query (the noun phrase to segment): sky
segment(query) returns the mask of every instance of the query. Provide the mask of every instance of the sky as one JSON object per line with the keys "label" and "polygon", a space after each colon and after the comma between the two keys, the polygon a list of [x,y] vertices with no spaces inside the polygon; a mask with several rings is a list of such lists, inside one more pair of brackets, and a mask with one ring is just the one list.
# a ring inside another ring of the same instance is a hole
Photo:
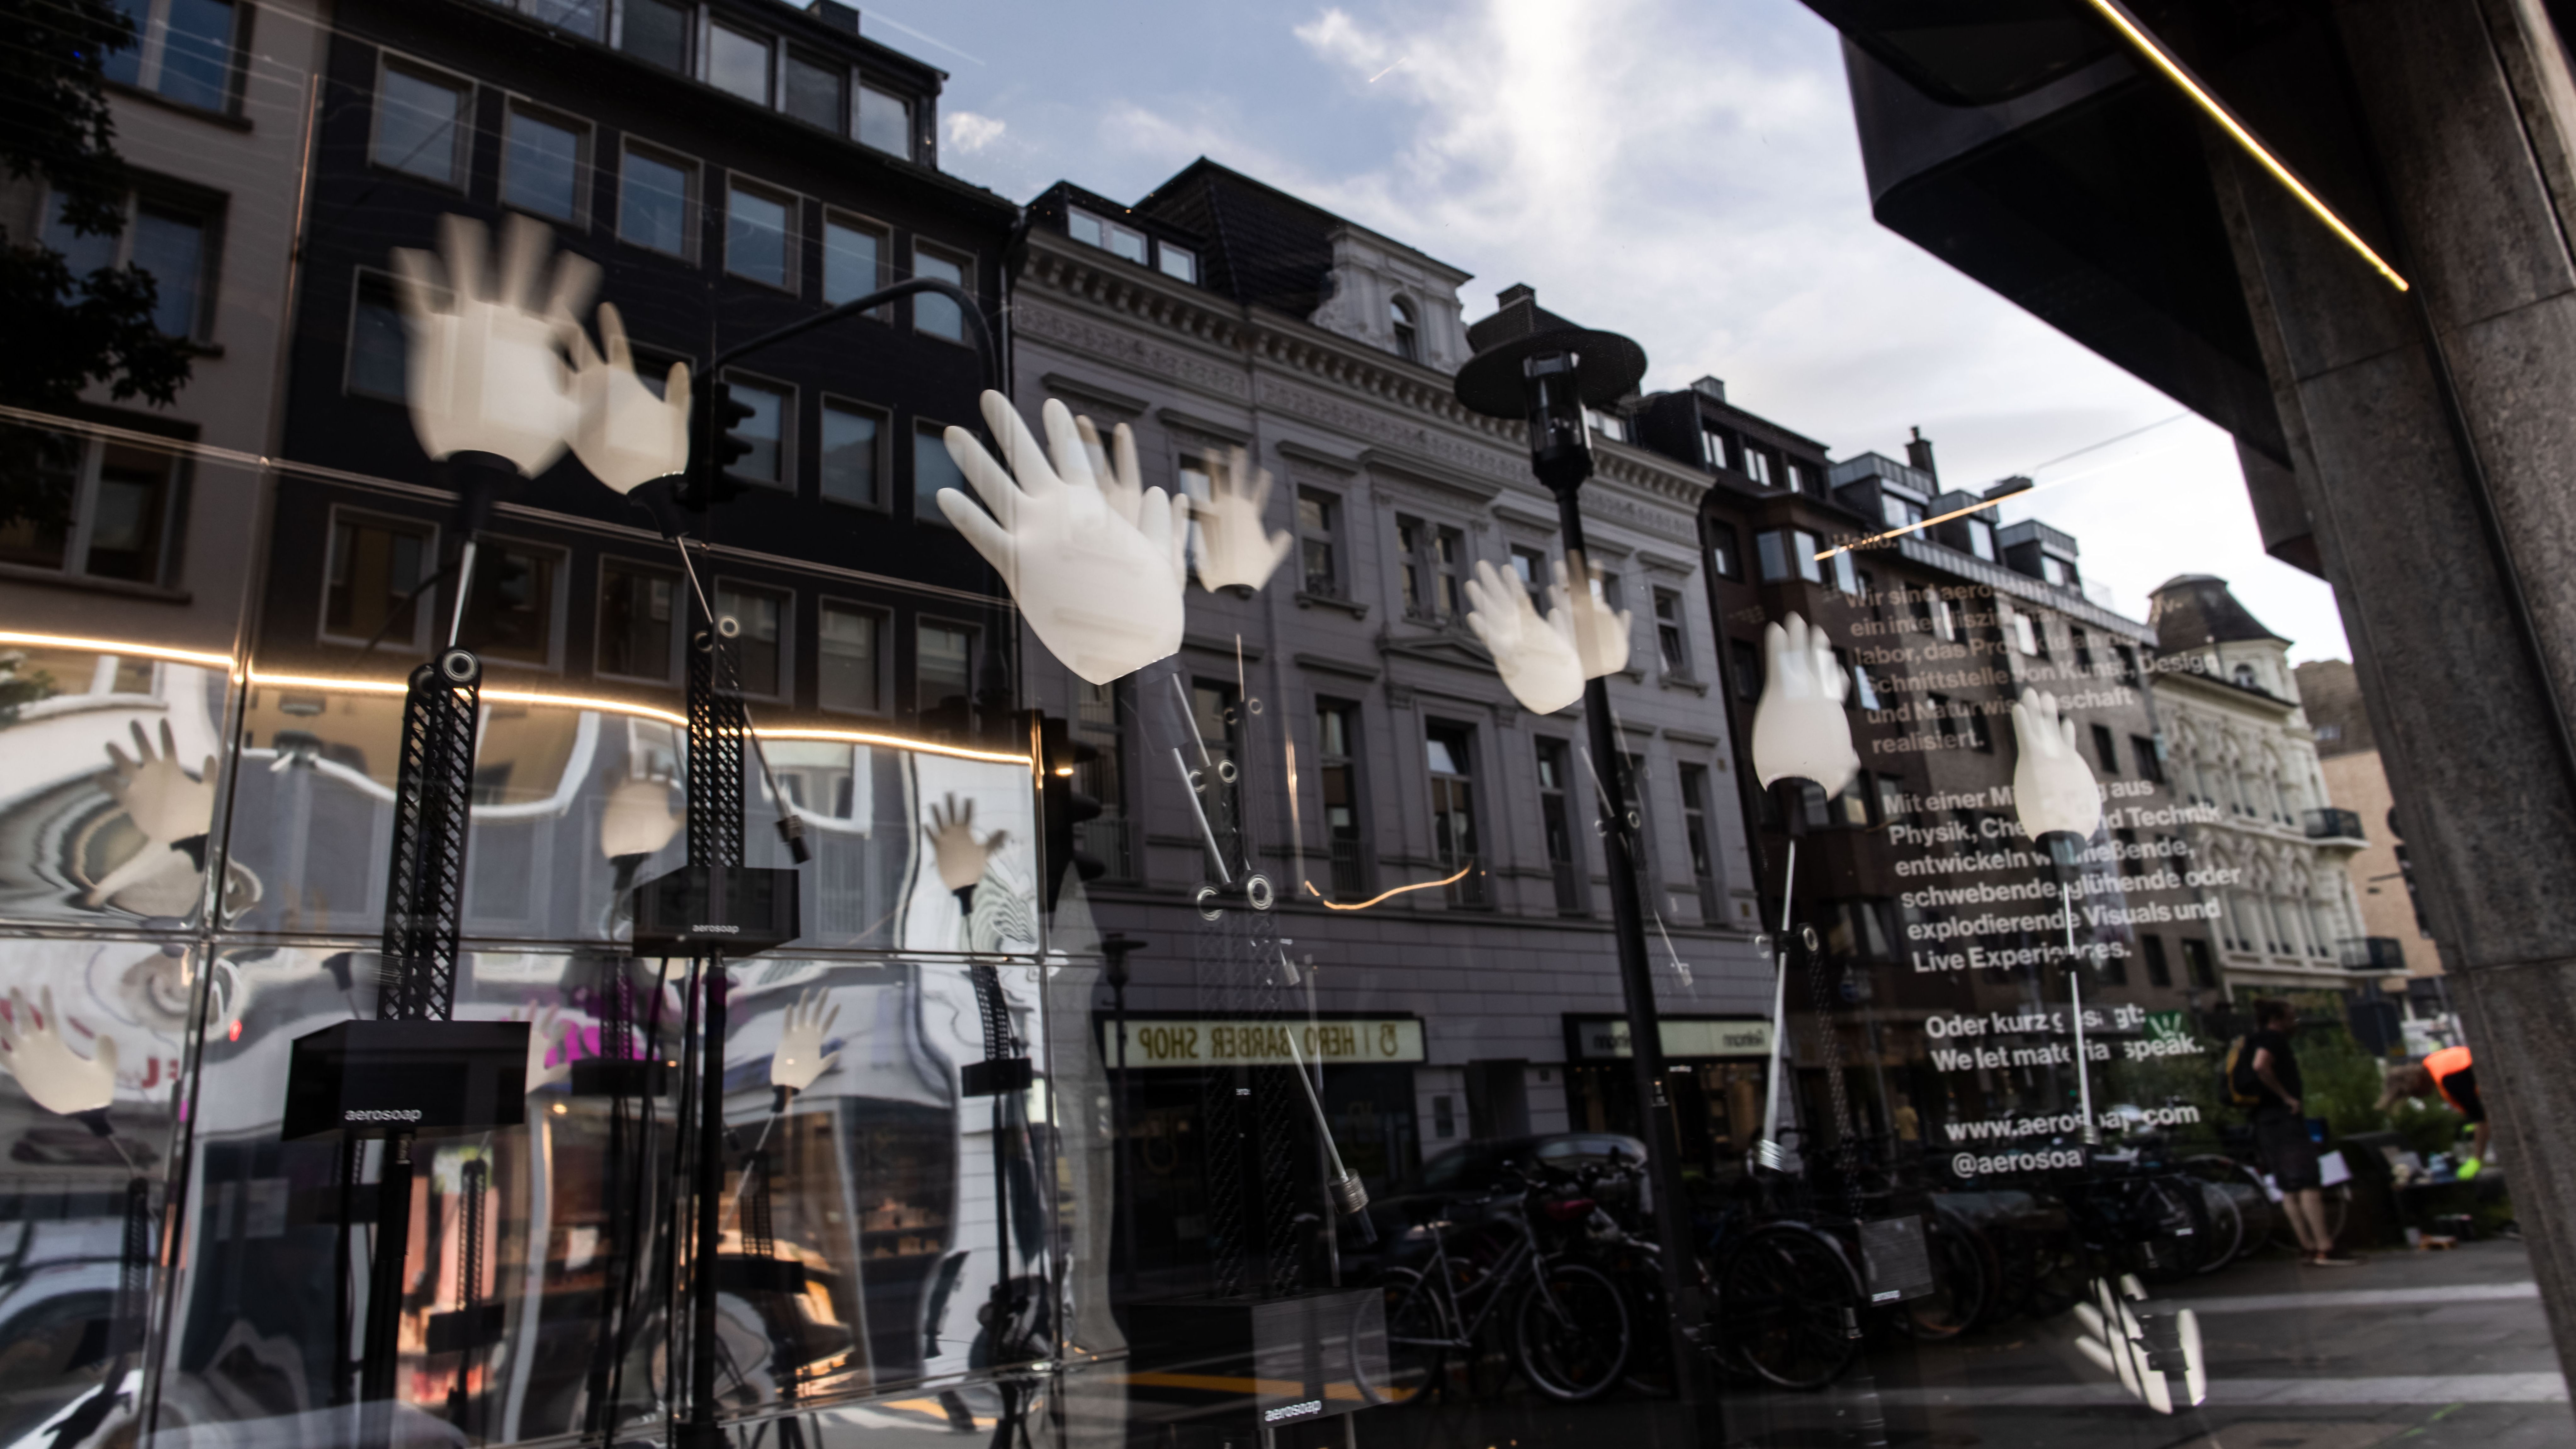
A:
{"label": "sky", "polygon": [[1826,444],[1836,459],[1872,449],[1897,457],[1912,428],[1934,441],[1944,482],[1971,489],[2019,472],[2042,485],[2001,517],[2037,517],[2078,537],[2085,574],[2120,612],[2144,619],[2149,589],[2180,573],[2218,574],[2300,660],[2349,656],[2327,585],[2263,554],[2228,435],[1872,221],[1836,34],[1797,0],[1354,0],[1247,5],[1122,0],[1065,7],[989,0],[897,0],[864,10],[863,33],[949,71],[942,107],[944,170],[1023,202],[1060,179],[1131,201],[1203,154],[1476,274],[1461,292],[1470,321],[1491,311],[1502,287],[1527,281],[1550,311],[1635,337],[1650,354],[1649,391],[1722,377],[1731,402]]}

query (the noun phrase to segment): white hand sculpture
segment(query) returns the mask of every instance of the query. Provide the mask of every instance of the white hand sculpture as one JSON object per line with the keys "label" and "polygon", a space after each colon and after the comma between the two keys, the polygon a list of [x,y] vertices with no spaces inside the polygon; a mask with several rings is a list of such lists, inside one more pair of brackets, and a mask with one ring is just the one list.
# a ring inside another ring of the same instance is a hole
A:
{"label": "white hand sculpture", "polygon": [[1253,469],[1245,449],[1235,448],[1227,467],[1210,473],[1210,499],[1195,510],[1200,530],[1199,578],[1203,587],[1211,592],[1234,585],[1259,590],[1295,544],[1290,533],[1267,534],[1263,514],[1274,483],[1267,469]]}
{"label": "white hand sculpture", "polygon": [[799,1093],[836,1064],[839,1053],[823,1054],[825,1037],[837,1019],[839,1008],[836,1003],[825,1012],[825,993],[818,986],[803,993],[786,1014],[779,1046],[771,1061],[771,1085]]}
{"label": "white hand sculpture", "polygon": [[937,870],[944,886],[953,892],[979,883],[991,856],[1000,850],[1007,839],[1007,832],[997,830],[979,844],[972,830],[974,803],[971,797],[961,805],[954,793],[945,796],[945,809],[934,804],[927,823]]}
{"label": "white hand sculpture", "polygon": [[1570,610],[1559,606],[1543,621],[1526,590],[1517,579],[1505,575],[1489,561],[1479,560],[1464,590],[1470,605],[1466,623],[1491,653],[1506,685],[1520,705],[1536,714],[1551,714],[1581,699],[1586,675],[1575,643],[1575,628]]}
{"label": "white hand sculpture", "polygon": [[553,239],[548,227],[515,214],[508,223],[497,284],[486,268],[486,232],[476,221],[450,214],[442,219],[442,259],[413,249],[397,249],[391,257],[408,331],[410,411],[421,445],[433,459],[472,449],[507,457],[524,475],[535,476],[559,457],[580,426],[580,412],[562,352],[564,324],[580,313],[599,280],[597,265],[571,254],[554,267],[552,298],[540,296]]}
{"label": "white hand sculpture", "polygon": [[106,1108],[113,1102],[119,1053],[113,1038],[99,1033],[94,1057],[85,1060],[70,1050],[49,986],[41,992],[41,1017],[32,1011],[22,991],[12,988],[9,997],[10,1020],[0,1023],[0,1050],[6,1050],[9,1067],[30,1099],[46,1110],[67,1116]]}
{"label": "white hand sculpture", "polygon": [[1800,614],[1790,613],[1784,622],[1767,625],[1764,632],[1766,675],[1753,726],[1752,753],[1758,781],[1766,787],[1783,778],[1803,778],[1816,783],[1830,798],[1845,789],[1860,765],[1843,705],[1850,686],[1821,627],[1811,628]]}
{"label": "white hand sculpture", "polygon": [[1124,423],[1117,425],[1113,433],[1115,456],[1103,443],[1094,422],[1087,416],[1076,417],[1077,433],[1083,444],[1085,457],[1092,467],[1094,482],[1117,515],[1131,524],[1139,522],[1143,500],[1140,472],[1132,430]]}
{"label": "white hand sculpture", "polygon": [[683,823],[683,817],[671,808],[669,779],[660,777],[625,780],[610,791],[601,816],[601,851],[612,860],[655,853],[672,839]]}
{"label": "white hand sculpture", "polygon": [[621,495],[648,481],[686,471],[690,445],[691,376],[686,362],[674,362],[667,374],[663,396],[657,398],[635,370],[630,345],[615,305],[603,302],[596,313],[606,357],[597,352],[576,319],[562,318],[573,364],[572,387],[579,420],[570,441],[575,454],[596,479]]}
{"label": "white hand sculpture", "polygon": [[2026,833],[2034,840],[2050,832],[2065,831],[2088,841],[2101,821],[2102,806],[2099,788],[2088,764],[2077,750],[2075,722],[2061,717],[2058,701],[2051,693],[2026,690],[2011,710],[2019,751],[2013,782],[2015,810]]}
{"label": "white hand sculpture", "polygon": [[[2144,1297],[2142,1288],[2133,1276],[2124,1275],[2117,1288],[2108,1280],[2094,1280],[2090,1301],[2077,1304],[2074,1313],[2082,1332],[2075,1347],[2098,1366],[2114,1374],[2123,1388],[2156,1413],[2171,1414],[2177,1409],[2165,1370],[2150,1365],[2147,1330],[2125,1299]],[[2206,1366],[2195,1312],[2187,1307],[2177,1312],[2177,1335],[2185,1362],[2184,1389],[2190,1407],[2206,1400]]]}
{"label": "white hand sculpture", "polygon": [[[990,390],[982,395],[985,418],[1012,461],[1005,469],[962,427],[947,430],[947,448],[991,514],[956,489],[942,489],[938,502],[944,514],[1000,574],[1041,642],[1081,678],[1103,685],[1178,651],[1183,626],[1187,500],[1136,486],[1133,446],[1122,426],[1116,479],[1106,491],[1098,482],[1080,431],[1063,403],[1049,399],[1043,410],[1053,467],[1005,398]],[[1123,516],[1119,506],[1130,489],[1139,497],[1135,516]]]}
{"label": "white hand sculpture", "polygon": [[[561,1022],[561,1009],[548,1004],[536,1013],[530,1025],[524,1081],[524,1092],[532,1094],[552,1085],[568,1081],[572,1072],[572,1038],[578,1026]],[[562,1049],[562,1062],[550,1067],[546,1059],[559,1045]]]}
{"label": "white hand sculpture", "polygon": [[156,845],[164,848],[175,842],[208,833],[212,822],[217,781],[215,757],[205,757],[198,777],[189,777],[175,759],[175,737],[167,719],[159,723],[160,750],[157,756],[139,721],[128,725],[138,754],[131,761],[112,743],[106,745],[115,777],[104,785],[109,795],[123,808],[139,832]]}
{"label": "white hand sculpture", "polygon": [[1553,581],[1548,594],[1552,613],[1564,610],[1571,618],[1572,633],[1586,679],[1603,677],[1628,669],[1631,653],[1631,612],[1609,610],[1601,594],[1603,575],[1597,567],[1587,570],[1580,552],[1570,555],[1574,575],[1583,578],[1585,587],[1573,587],[1566,560],[1552,562]]}

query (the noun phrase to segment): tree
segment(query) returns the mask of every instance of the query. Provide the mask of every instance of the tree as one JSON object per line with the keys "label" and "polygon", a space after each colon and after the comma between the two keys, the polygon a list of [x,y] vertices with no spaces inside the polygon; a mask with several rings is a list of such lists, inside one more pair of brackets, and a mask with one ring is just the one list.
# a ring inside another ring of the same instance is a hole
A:
{"label": "tree", "polygon": [[[61,223],[79,236],[116,236],[124,227],[129,176],[114,146],[113,118],[102,81],[105,56],[137,41],[133,24],[110,0],[0,0],[0,160],[15,185],[43,184],[59,197]],[[137,397],[167,407],[190,378],[198,347],[159,332],[152,322],[158,293],[150,273],[130,266],[102,267],[79,277],[41,235],[15,239],[0,229],[0,337],[0,403],[45,412],[65,412],[91,386],[103,384],[118,402]],[[61,435],[24,427],[0,427],[0,528],[31,521],[40,531],[63,527],[69,520],[77,445]]]}

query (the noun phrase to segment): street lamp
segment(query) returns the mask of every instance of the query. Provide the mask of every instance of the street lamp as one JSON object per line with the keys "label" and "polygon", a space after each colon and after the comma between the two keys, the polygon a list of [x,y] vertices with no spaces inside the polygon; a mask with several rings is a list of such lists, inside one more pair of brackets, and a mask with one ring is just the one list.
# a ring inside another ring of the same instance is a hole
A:
{"label": "street lamp", "polygon": [[[1656,1201],[1655,1217],[1677,1390],[1684,1404],[1697,1406],[1703,1397],[1693,1359],[1704,1314],[1692,1250],[1679,1160],[1679,1135],[1667,1091],[1651,970],[1644,936],[1632,810],[1604,677],[1591,677],[1582,686],[1587,733],[1601,805],[1614,937],[1630,1039],[1632,1080],[1650,1141],[1646,1165]],[[1635,389],[1647,365],[1642,348],[1625,336],[1562,325],[1525,293],[1478,329],[1497,335],[1460,370],[1453,386],[1459,402],[1479,415],[1520,420],[1527,426],[1533,472],[1556,496],[1571,590],[1589,587],[1578,493],[1595,468],[1584,409],[1612,406]]]}

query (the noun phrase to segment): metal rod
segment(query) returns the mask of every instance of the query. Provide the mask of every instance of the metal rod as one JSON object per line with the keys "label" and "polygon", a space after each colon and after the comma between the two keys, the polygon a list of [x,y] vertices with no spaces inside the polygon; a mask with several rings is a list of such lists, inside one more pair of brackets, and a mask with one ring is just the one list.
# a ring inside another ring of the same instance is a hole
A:
{"label": "metal rod", "polygon": [[1798,838],[1790,836],[1784,873],[1781,922],[1774,950],[1775,992],[1766,1083],[1766,1099],[1763,1132],[1756,1149],[1765,1166],[1779,1168],[1786,1157],[1777,1146],[1785,1029],[1785,1003],[1795,866]]}
{"label": "metal rod", "polygon": [[446,642],[449,648],[456,647],[461,634],[462,620],[466,607],[477,550],[477,541],[469,536],[462,546],[456,588],[456,595]]}
{"label": "metal rod", "polygon": [[2099,1141],[2089,1086],[2089,1059],[2084,1024],[2081,985],[2082,960],[2076,955],[2070,881],[2060,880],[2061,901],[2064,912],[2068,957],[2067,966],[2083,1139],[2087,1145],[2095,1145]]}
{"label": "metal rod", "polygon": [[1177,746],[1172,748],[1171,753],[1179,772],[1211,862],[1221,884],[1231,886],[1232,881],[1208,818],[1199,800],[1198,787],[1182,753]]}

